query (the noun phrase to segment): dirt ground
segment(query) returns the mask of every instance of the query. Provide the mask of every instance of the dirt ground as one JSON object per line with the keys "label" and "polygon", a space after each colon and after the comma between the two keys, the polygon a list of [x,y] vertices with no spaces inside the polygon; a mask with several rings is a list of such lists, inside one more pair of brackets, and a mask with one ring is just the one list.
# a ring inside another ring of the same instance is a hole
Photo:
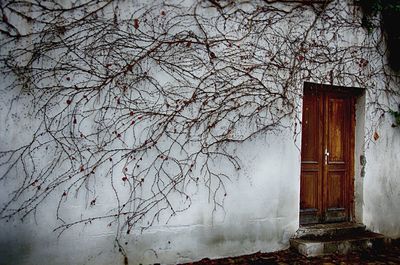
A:
{"label": "dirt ground", "polygon": [[207,258],[197,262],[186,264],[189,265],[212,265],[216,264],[220,265],[241,264],[246,265],[277,264],[281,265],[288,264],[320,264],[324,265],[341,264],[339,265],[348,264],[365,264],[369,265],[378,264],[400,264],[400,240],[396,240],[390,245],[380,249],[372,249],[361,252],[355,252],[345,255],[333,255],[321,257],[307,258],[290,249],[271,253],[260,253],[260,252],[249,255],[212,260]]}

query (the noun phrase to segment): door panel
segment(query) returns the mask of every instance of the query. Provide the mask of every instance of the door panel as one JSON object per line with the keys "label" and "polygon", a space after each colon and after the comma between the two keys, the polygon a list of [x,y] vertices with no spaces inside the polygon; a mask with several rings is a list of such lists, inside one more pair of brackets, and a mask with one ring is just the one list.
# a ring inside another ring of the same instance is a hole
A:
{"label": "door panel", "polygon": [[327,126],[328,134],[327,138],[328,144],[328,149],[330,154],[328,158],[330,163],[340,162],[344,162],[344,155],[345,151],[344,142],[344,136],[347,130],[345,124],[345,100],[343,99],[328,98],[328,117]]}
{"label": "door panel", "polygon": [[350,175],[352,169],[351,165],[352,161],[351,147],[353,134],[352,132],[354,113],[353,109],[354,105],[354,101],[352,97],[343,93],[334,93],[328,90],[319,90],[314,87],[305,87],[304,93],[303,104],[302,139],[302,149],[300,207],[300,224],[345,221],[350,220],[350,202],[352,198],[352,188]]}
{"label": "door panel", "polygon": [[316,209],[318,208],[317,201],[318,193],[318,189],[316,181],[318,178],[317,173],[318,175],[318,171],[306,171],[303,175],[301,186],[304,187],[303,191],[303,197],[301,201],[301,205],[303,209]]}
{"label": "door panel", "polygon": [[322,143],[323,128],[321,126],[321,112],[323,108],[321,98],[313,91],[305,91],[306,95],[303,101],[303,118],[302,127],[304,148],[302,148],[302,156],[301,173],[302,171],[301,184],[300,201],[301,215],[305,222],[310,223],[317,223],[321,214],[321,191],[320,193],[322,182],[322,150],[319,148]]}
{"label": "door panel", "polygon": [[343,208],[344,204],[344,197],[343,193],[344,189],[342,189],[345,176],[343,171],[338,171],[336,172],[332,171],[328,173],[328,181],[327,185],[330,189],[327,189],[327,208]]}
{"label": "door panel", "polygon": [[309,163],[318,163],[319,157],[319,147],[320,143],[319,138],[321,128],[320,127],[319,115],[320,111],[320,99],[310,95],[309,97],[306,97],[303,103],[304,104],[303,121],[303,132],[305,132],[304,141],[305,146],[304,151],[302,154],[302,161]]}

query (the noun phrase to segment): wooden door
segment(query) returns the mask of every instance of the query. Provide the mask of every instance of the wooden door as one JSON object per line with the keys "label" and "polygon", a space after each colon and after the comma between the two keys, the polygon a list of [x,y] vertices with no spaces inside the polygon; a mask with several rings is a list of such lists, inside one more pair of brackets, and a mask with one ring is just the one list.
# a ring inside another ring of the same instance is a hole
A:
{"label": "wooden door", "polygon": [[354,121],[354,95],[341,91],[336,91],[326,86],[306,85],[304,90],[302,130],[301,173],[300,212],[300,224],[319,223],[345,221],[350,221],[351,207],[353,199],[352,174],[353,169]]}

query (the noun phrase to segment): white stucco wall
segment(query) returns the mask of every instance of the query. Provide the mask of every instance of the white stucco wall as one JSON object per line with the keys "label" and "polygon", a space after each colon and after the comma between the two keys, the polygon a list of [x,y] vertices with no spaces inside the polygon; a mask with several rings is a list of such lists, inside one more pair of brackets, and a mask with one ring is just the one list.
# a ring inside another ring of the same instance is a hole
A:
{"label": "white stucco wall", "polygon": [[[380,125],[371,133],[375,133],[379,138],[375,140],[369,138],[365,149],[366,163],[364,182],[364,194],[363,221],[369,229],[383,234],[392,238],[400,238],[400,132],[399,127],[393,128],[390,126],[394,122],[394,118],[387,114],[380,123]],[[372,123],[370,118],[367,126]],[[392,109],[396,109],[396,105],[393,105]]]}
{"label": "white stucco wall", "polygon": [[[260,135],[232,149],[242,162],[242,169],[238,172],[228,171],[232,179],[226,183],[226,196],[223,207],[213,211],[214,204],[209,200],[207,189],[202,185],[189,187],[192,197],[192,204],[189,209],[175,216],[166,223],[163,218],[152,227],[142,232],[138,231],[124,237],[122,241],[126,246],[129,264],[168,263],[187,262],[201,259],[207,257],[212,258],[241,255],[260,251],[265,252],[279,250],[288,247],[290,237],[294,234],[298,227],[300,183],[300,135],[294,136],[292,127],[273,134]],[[123,259],[114,243],[115,227],[110,227],[104,222],[73,227],[59,237],[53,230],[58,224],[55,214],[58,198],[47,198],[46,202],[39,207],[37,213],[22,223],[18,220],[0,221],[0,264],[52,264],[56,265],[73,264],[123,264]],[[360,161],[359,156],[365,154],[366,159],[365,176],[361,176],[361,167],[356,165],[356,218],[366,224],[368,228],[394,238],[400,236],[400,164],[400,133],[399,128],[391,128],[391,117],[387,116],[377,124],[371,122],[374,109],[367,106],[375,99],[367,95],[357,104],[356,163]],[[2,148],[9,148],[28,141],[35,124],[34,118],[26,115],[30,107],[30,97],[15,91],[2,91],[0,118],[0,142]],[[71,202],[64,209],[64,218],[77,217],[83,211],[92,213],[104,211],[115,205],[112,192],[106,183],[98,188],[97,193],[102,195],[93,208],[87,206],[87,198],[83,193],[76,198],[67,198]],[[308,80],[305,72],[298,73],[296,84],[292,84],[291,88],[300,90],[304,81],[352,86],[361,85],[345,75],[339,75],[343,69],[333,69],[332,75],[328,75],[331,68],[320,66],[317,70],[319,79]],[[362,42],[364,36],[356,30],[345,33],[345,38],[329,42],[333,46],[343,41],[354,43]],[[2,182],[0,188],[0,201],[4,202],[13,183]],[[371,128],[376,129],[380,137],[376,141],[372,140]],[[14,101],[13,108],[9,109],[12,99],[20,95],[20,101]],[[46,163],[46,154],[37,158]],[[301,97],[299,93],[297,100],[301,110]],[[319,36],[317,32],[313,32],[316,40]],[[355,71],[350,64],[349,71]],[[6,87],[4,82],[0,88]],[[124,187],[118,187],[123,191]]]}
{"label": "white stucco wall", "polygon": [[[207,191],[201,188],[197,191],[190,209],[178,215],[166,225],[161,223],[141,234],[137,233],[126,238],[130,264],[147,264],[156,262],[167,263],[187,262],[207,257],[213,258],[245,254],[261,251],[265,252],[279,250],[288,246],[288,240],[298,228],[299,184],[300,156],[290,131],[283,131],[278,135],[261,136],[237,148],[237,153],[245,166],[240,177],[232,180],[227,187],[227,195],[224,208],[216,211],[213,217],[212,204],[207,201]],[[21,224],[17,221],[12,223],[2,222],[0,228],[0,264],[115,264],[117,260],[122,260],[121,255],[113,247],[114,231],[101,222],[93,226],[74,228],[57,239],[57,233],[51,232],[55,225],[54,210],[57,204],[50,201],[41,207],[36,216],[36,223],[33,219]],[[96,206],[107,208],[107,202],[99,201]],[[79,211],[80,205],[70,206],[69,211]]]}

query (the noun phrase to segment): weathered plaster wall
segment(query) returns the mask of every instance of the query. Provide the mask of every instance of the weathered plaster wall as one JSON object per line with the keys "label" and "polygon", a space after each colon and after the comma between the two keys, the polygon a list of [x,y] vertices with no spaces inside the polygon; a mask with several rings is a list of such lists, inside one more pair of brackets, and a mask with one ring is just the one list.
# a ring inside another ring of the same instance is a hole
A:
{"label": "weathered plaster wall", "polygon": [[[239,172],[229,172],[233,177],[226,185],[227,193],[223,207],[213,211],[213,205],[209,200],[208,191],[201,187],[193,187],[193,204],[188,210],[172,218],[167,224],[161,222],[142,233],[138,232],[126,237],[129,264],[167,263],[173,263],[197,260],[206,257],[213,258],[227,256],[234,256],[260,251],[272,251],[282,249],[288,246],[288,240],[298,228],[300,181],[300,137],[295,141],[292,130],[288,129],[276,134],[260,136],[236,147],[234,151],[242,161],[243,169]],[[7,223],[0,221],[0,264],[123,264],[123,259],[114,245],[114,229],[108,228],[106,223],[76,227],[59,237],[52,231],[57,225],[54,213],[57,203],[56,198],[48,198],[45,205],[41,206],[35,216],[21,224],[18,220]],[[366,161],[365,176],[361,177],[362,167],[356,165],[356,217],[361,220],[371,229],[393,237],[400,237],[399,217],[400,213],[400,167],[399,163],[400,139],[399,128],[390,128],[390,117],[386,118],[377,129],[380,136],[376,141],[364,143],[364,134],[374,127],[368,119],[374,109],[365,110],[368,100],[362,97],[357,104],[357,122],[356,163],[360,162],[360,157],[365,152]],[[19,94],[14,91],[2,91],[0,118],[0,124],[8,124],[1,128],[0,141],[2,147],[15,146],[29,138],[32,117],[21,115],[24,110],[29,109],[29,98],[15,103],[17,108],[9,112],[10,100]],[[64,209],[67,217],[79,215],[82,209],[87,209],[87,199],[83,195]],[[90,211],[101,211],[113,204],[111,191],[104,187],[103,198]],[[300,80],[326,83],[330,81],[329,69],[322,67],[318,68],[321,78],[314,80]],[[358,86],[338,74],[337,79],[331,80],[334,84]],[[5,200],[10,183],[4,183],[0,188],[0,202]],[[357,33],[351,32],[345,36],[348,40],[358,44]],[[341,71],[333,70],[333,76]],[[36,158],[45,160],[44,156]],[[338,44],[332,41],[330,45]]]}
{"label": "weathered plaster wall", "polygon": [[355,112],[355,134],[354,161],[355,161],[354,170],[354,221],[359,223],[363,223],[363,206],[364,190],[363,188],[365,172],[365,131],[366,99],[365,92],[356,99]]}
{"label": "weathered plaster wall", "polygon": [[[391,125],[394,121],[393,117],[386,115],[380,122],[380,126],[372,132],[377,140],[367,139],[366,149],[365,153],[366,159],[366,164],[364,182],[364,196],[363,219],[368,228],[372,230],[393,238],[400,238],[400,131],[398,127],[392,129]],[[371,126],[371,120],[367,124]],[[397,106],[393,105],[394,110]]]}
{"label": "weathered plaster wall", "polygon": [[[289,238],[294,234],[298,227],[299,187],[299,170],[300,160],[299,151],[294,142],[291,131],[282,131],[281,135],[271,135],[257,138],[237,148],[237,153],[245,166],[240,178],[234,179],[229,183],[224,208],[213,213],[212,207],[207,198],[207,191],[201,189],[197,190],[192,207],[187,211],[178,215],[166,225],[160,224],[144,232],[127,237],[130,264],[162,262],[167,263],[186,262],[208,257],[233,256],[260,251],[273,251],[287,247]],[[37,212],[36,223],[33,219],[22,224],[2,222],[0,228],[0,264],[114,264],[119,260],[123,261],[117,250],[113,248],[113,231],[100,223],[90,226],[75,228],[59,237],[51,231],[56,225],[53,211],[58,201],[50,201]],[[66,210],[79,212],[80,206],[76,206]],[[17,127],[9,131],[17,134]],[[104,201],[99,203],[108,204]]]}

